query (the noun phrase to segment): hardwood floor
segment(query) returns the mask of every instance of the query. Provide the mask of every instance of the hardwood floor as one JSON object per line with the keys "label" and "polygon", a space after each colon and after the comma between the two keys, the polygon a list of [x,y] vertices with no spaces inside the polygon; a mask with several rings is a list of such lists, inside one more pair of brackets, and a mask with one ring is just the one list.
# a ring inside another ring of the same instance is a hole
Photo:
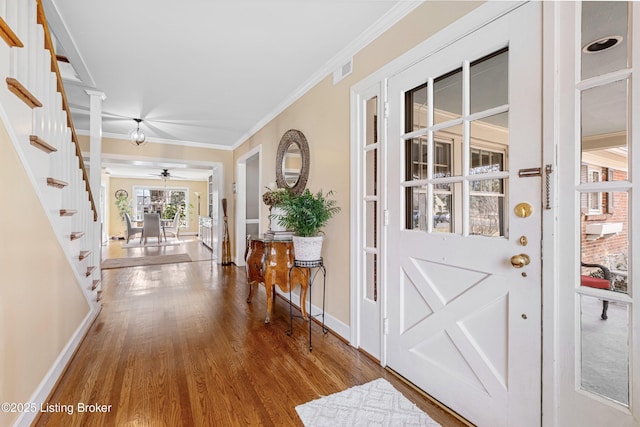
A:
{"label": "hardwood floor", "polygon": [[[271,324],[264,325],[266,298],[263,286],[258,289],[251,304],[246,304],[247,289],[244,268],[218,265],[210,261],[210,252],[195,240],[181,245],[149,249],[121,250],[119,242],[111,242],[104,252],[108,257],[153,255],[186,252],[197,262],[103,270],[103,308],[49,400],[51,412],[42,413],[35,426],[301,426],[295,406],[381,377],[385,378],[407,397],[444,426],[461,426],[465,425],[433,404],[361,353],[331,334],[323,335],[318,324],[313,327],[313,353],[308,350],[308,325],[301,319],[295,319],[293,337],[286,334],[289,324],[289,307],[282,299],[276,297]],[[106,412],[78,412],[78,403],[105,405]]]}

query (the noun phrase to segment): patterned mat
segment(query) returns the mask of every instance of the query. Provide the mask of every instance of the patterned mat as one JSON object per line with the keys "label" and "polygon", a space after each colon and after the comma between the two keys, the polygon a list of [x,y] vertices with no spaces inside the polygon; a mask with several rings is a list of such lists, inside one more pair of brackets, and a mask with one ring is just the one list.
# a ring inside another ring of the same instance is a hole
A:
{"label": "patterned mat", "polygon": [[441,426],[407,399],[388,382],[382,378],[377,380],[297,406],[296,411],[306,427],[341,426],[432,426]]}

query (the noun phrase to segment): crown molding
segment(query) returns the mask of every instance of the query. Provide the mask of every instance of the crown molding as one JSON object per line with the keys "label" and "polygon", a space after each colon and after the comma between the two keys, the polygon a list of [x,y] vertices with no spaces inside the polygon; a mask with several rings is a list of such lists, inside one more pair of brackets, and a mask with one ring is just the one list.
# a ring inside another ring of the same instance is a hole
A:
{"label": "crown molding", "polygon": [[231,147],[234,151],[247,140],[275,118],[286,109],[339,67],[373,41],[410,13],[424,2],[424,0],[409,1],[400,1],[359,36],[344,48],[315,73],[303,84],[293,92],[273,110],[259,121],[247,132],[240,137]]}

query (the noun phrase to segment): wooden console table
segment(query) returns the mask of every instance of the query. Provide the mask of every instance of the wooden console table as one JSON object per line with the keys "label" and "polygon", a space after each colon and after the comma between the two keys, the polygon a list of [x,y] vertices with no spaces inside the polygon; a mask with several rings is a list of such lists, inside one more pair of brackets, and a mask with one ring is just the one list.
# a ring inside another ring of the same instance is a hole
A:
{"label": "wooden console table", "polygon": [[309,268],[298,268],[290,274],[290,270],[294,265],[293,243],[289,240],[274,240],[249,237],[247,244],[247,250],[245,256],[247,281],[249,288],[249,294],[247,298],[247,303],[251,302],[256,284],[262,284],[266,287],[267,307],[265,323],[269,323],[271,317],[276,284],[284,292],[288,292],[299,284],[301,288],[300,297],[300,306],[303,317],[307,318],[305,302],[309,283]]}

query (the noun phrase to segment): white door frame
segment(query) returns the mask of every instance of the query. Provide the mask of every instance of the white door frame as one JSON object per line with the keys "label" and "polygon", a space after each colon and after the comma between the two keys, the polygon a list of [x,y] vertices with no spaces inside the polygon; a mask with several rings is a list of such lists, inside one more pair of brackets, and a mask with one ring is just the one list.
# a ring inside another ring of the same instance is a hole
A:
{"label": "white door frame", "polygon": [[[552,210],[543,230],[545,240],[549,242],[543,246],[544,265],[543,276],[545,282],[543,320],[545,327],[543,345],[546,362],[543,366],[543,396],[544,426],[564,426],[568,419],[579,421],[578,415],[589,419],[590,423],[584,422],[579,425],[637,425],[640,403],[640,393],[637,386],[640,369],[640,344],[636,338],[640,327],[640,305],[637,301],[637,294],[632,287],[629,295],[619,295],[616,299],[626,299],[629,304],[630,357],[629,362],[631,395],[628,409],[616,405],[606,399],[587,395],[577,384],[579,365],[577,347],[579,343],[575,337],[581,328],[576,316],[575,287],[579,276],[580,242],[576,241],[575,228],[568,226],[576,223],[575,217],[580,205],[576,195],[576,163],[580,150],[575,143],[579,138],[581,131],[576,119],[580,113],[579,93],[576,88],[580,60],[577,36],[580,30],[579,4],[572,2],[545,3],[545,32],[548,38],[544,43],[550,63],[543,70],[546,79],[544,113],[546,125],[544,132],[550,163],[553,153],[557,153],[561,167],[552,176]],[[640,122],[640,87],[637,74],[640,67],[638,30],[640,19],[640,5],[633,3],[633,14],[630,18],[634,50],[631,56],[631,85],[628,94],[632,102],[628,125],[631,138],[627,141],[629,149],[629,181],[636,187],[640,181],[640,170],[636,149],[639,139],[636,124]],[[629,250],[640,247],[640,233],[632,229],[634,221],[630,219]],[[640,210],[640,198],[629,195],[629,213]],[[629,257],[631,277],[639,265],[637,255]],[[566,322],[571,315],[574,320]]]}
{"label": "white door frame", "polygon": [[542,71],[543,79],[542,155],[543,165],[551,165],[552,171],[549,177],[549,209],[544,209],[542,213],[542,329],[542,426],[558,426],[558,353],[563,347],[558,343],[557,294],[559,280],[557,270],[559,253],[557,236],[559,223],[557,217],[558,195],[558,167],[556,155],[558,140],[556,125],[559,100],[563,95],[556,87],[557,82],[556,67],[561,65],[557,56],[558,44],[565,42],[559,35],[561,31],[556,24],[558,17],[558,2],[545,2],[543,6],[543,67]]}
{"label": "white door frame", "polygon": [[366,281],[366,262],[363,258],[366,236],[365,224],[363,220],[365,214],[362,204],[365,193],[365,166],[362,161],[366,135],[364,127],[366,120],[364,116],[366,101],[377,95],[378,165],[377,210],[378,214],[376,227],[379,235],[377,251],[378,261],[377,282],[378,286],[377,303],[379,308],[378,319],[373,319],[377,324],[377,329],[381,333],[378,352],[369,352],[375,357],[379,357],[382,366],[386,364],[383,323],[384,303],[384,258],[383,254],[384,244],[384,213],[386,209],[386,202],[384,198],[384,185],[386,173],[386,159],[383,142],[386,138],[385,95],[386,82],[377,82],[366,89],[351,90],[351,188],[350,192],[351,196],[350,206],[351,212],[351,229],[358,237],[350,241],[351,286],[350,291],[350,298],[352,305],[350,312],[351,335],[350,340],[351,344],[360,349],[362,342],[362,331],[364,327],[365,320],[373,320],[363,318],[363,312],[361,308],[362,298],[362,286]]}
{"label": "white door frame", "polygon": [[[235,260],[236,266],[244,266],[245,262],[244,257],[246,245],[246,161],[258,153],[259,180],[262,181],[262,145],[259,145],[243,155],[236,160],[236,219],[235,223],[236,235],[235,249],[236,249]],[[261,210],[259,210],[259,229],[262,233],[262,217]],[[258,188],[262,188],[262,182],[260,182]]]}

